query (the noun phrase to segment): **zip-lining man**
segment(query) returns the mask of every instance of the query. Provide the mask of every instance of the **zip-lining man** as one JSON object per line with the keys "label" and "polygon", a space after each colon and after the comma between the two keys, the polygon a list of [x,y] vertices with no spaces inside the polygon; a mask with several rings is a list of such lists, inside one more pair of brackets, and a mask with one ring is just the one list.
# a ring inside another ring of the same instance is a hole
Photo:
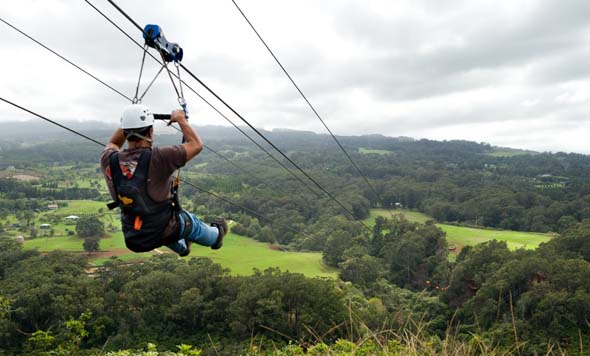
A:
{"label": "zip-lining man", "polygon": [[[177,110],[172,113],[169,124],[178,123],[185,138],[185,143],[174,146],[152,148],[154,116],[146,106],[138,104],[126,106],[121,117],[121,125],[112,136],[101,155],[100,162],[109,190],[114,202],[109,204],[109,208],[120,207],[122,227],[126,245],[133,252],[146,252],[165,245],[182,256],[187,256],[190,252],[190,246],[192,242],[215,249],[221,248],[224,236],[227,232],[227,223],[223,220],[215,221],[209,226],[187,211],[178,209],[178,202],[172,193],[171,182],[172,174],[201,152],[203,144],[199,136],[188,123],[185,114],[182,110]],[[128,149],[120,150],[127,140]]]}

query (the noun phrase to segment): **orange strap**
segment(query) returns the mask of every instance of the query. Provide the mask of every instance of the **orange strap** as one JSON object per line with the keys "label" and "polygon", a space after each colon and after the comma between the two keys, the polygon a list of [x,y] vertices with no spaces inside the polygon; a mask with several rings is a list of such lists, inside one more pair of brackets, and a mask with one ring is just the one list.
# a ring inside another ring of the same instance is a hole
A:
{"label": "orange strap", "polygon": [[141,220],[140,216],[136,216],[134,223],[134,228],[137,232],[138,231],[141,229],[143,221]]}

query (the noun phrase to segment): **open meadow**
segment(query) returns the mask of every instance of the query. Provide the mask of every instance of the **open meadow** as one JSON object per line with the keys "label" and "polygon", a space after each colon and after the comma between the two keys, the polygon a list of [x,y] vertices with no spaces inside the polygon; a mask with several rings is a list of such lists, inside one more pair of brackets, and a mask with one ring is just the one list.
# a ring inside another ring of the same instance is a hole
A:
{"label": "open meadow", "polygon": [[[59,221],[50,225],[54,232],[52,237],[44,231],[37,238],[25,240],[24,249],[37,249],[41,252],[60,250],[84,253],[82,245],[84,240],[76,235],[68,235],[68,231],[75,231],[75,225],[64,223],[62,218],[69,215],[96,215],[105,223],[106,233],[100,240],[100,251],[90,256],[92,264],[96,266],[101,265],[113,255],[123,260],[143,260],[157,254],[172,252],[164,247],[148,253],[134,253],[126,249],[117,213],[106,210],[104,202],[79,200],[75,201],[60,202],[68,204],[55,210],[41,213],[35,217],[35,225],[47,221]],[[262,270],[272,267],[277,267],[284,271],[301,273],[309,277],[320,277],[337,278],[337,271],[324,265],[321,253],[303,252],[286,252],[272,249],[269,244],[258,242],[253,239],[230,233],[225,237],[223,249],[216,251],[193,244],[191,256],[209,258],[227,268],[235,275],[251,275],[254,268]]]}
{"label": "open meadow", "polygon": [[[471,246],[494,239],[506,242],[509,248],[513,250],[518,248],[533,249],[537,248],[542,243],[548,241],[552,238],[552,234],[545,234],[539,233],[489,229],[458,226],[447,224],[440,224],[435,224],[445,232],[449,246],[455,246],[455,252],[458,253],[463,246]],[[401,214],[411,221],[422,223],[433,219],[425,214],[418,212],[400,209],[396,210],[376,209],[371,209],[370,217],[364,220],[368,225],[374,225],[376,216],[390,217],[393,214]]]}

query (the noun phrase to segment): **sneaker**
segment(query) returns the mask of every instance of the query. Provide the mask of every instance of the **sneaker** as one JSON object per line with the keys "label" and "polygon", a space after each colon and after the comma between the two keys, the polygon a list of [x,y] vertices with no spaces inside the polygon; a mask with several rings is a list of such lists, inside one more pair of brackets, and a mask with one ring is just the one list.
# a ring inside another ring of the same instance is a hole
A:
{"label": "sneaker", "polygon": [[215,250],[221,248],[223,244],[223,239],[228,230],[228,226],[226,221],[223,219],[211,223],[211,226],[217,227],[219,232],[217,240],[214,245],[210,246],[212,247],[210,248]]}

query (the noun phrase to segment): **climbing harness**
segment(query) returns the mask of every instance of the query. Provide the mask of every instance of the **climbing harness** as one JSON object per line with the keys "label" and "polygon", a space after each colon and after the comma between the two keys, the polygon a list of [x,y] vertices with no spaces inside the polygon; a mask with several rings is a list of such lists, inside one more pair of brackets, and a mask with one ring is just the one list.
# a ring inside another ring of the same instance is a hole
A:
{"label": "climbing harness", "polygon": [[129,249],[135,252],[145,252],[161,246],[162,233],[170,218],[173,211],[170,201],[158,202],[152,199],[147,190],[150,162],[152,150],[144,150],[137,161],[132,164],[119,161],[119,153],[116,152],[110,156],[106,174],[113,182],[113,187],[115,191],[116,201],[107,206],[112,207],[119,207],[122,211],[121,219],[126,245]]}

